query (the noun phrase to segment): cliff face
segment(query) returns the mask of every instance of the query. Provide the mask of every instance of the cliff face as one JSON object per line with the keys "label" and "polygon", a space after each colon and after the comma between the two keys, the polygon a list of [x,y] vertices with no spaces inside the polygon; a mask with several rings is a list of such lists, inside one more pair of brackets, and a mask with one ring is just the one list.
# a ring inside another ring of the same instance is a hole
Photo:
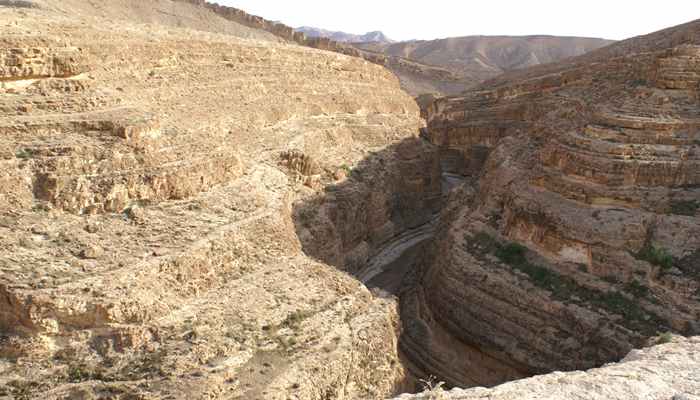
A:
{"label": "cliff face", "polygon": [[[343,183],[344,165],[351,167],[372,152],[415,140],[420,124],[417,107],[389,71],[361,59],[284,43],[231,24],[211,33],[142,21],[160,13],[138,14],[146,2],[111,2],[103,7],[79,1],[40,1],[31,8],[1,7],[0,20],[0,337],[0,398],[288,398],[376,398],[391,395],[404,373],[397,355],[398,318],[394,302],[376,298],[353,278],[304,254],[293,220],[294,203],[323,194],[324,187]],[[181,15],[223,23],[216,15],[193,5],[153,2],[153,9],[162,6]],[[409,148],[385,151],[384,156],[421,167],[424,157]],[[138,24],[115,16],[140,14]],[[391,179],[413,181],[394,171]]]}
{"label": "cliff face", "polygon": [[[698,173],[700,22],[629,41],[565,62],[507,74],[460,97],[441,99],[427,107],[428,130],[422,133],[418,107],[389,71],[362,58],[345,56],[324,41],[311,45],[286,29],[236,10],[197,1],[131,0],[103,3],[74,0],[0,1],[0,356],[0,397],[63,399],[205,398],[344,399],[387,397],[430,375],[456,386],[492,385],[542,372],[593,367],[618,359],[660,332],[699,333],[700,177]],[[679,357],[660,361],[656,348],[631,373],[696,361],[694,338],[664,348]],[[673,389],[692,390],[693,369],[661,374]],[[565,389],[597,384],[598,372]],[[534,381],[541,393],[559,375]]]}
{"label": "cliff face", "polygon": [[458,389],[447,391],[438,388],[415,395],[404,395],[396,398],[403,400],[427,400],[431,399],[456,400],[485,399],[504,400],[542,399],[551,400],[620,400],[646,398],[653,399],[693,400],[700,397],[700,378],[698,374],[700,360],[697,349],[700,344],[699,338],[681,339],[677,338],[671,343],[632,352],[620,362],[594,370],[563,373],[559,372],[508,383],[492,389],[476,388],[468,390]]}
{"label": "cliff face", "polygon": [[[555,370],[585,369],[617,360],[652,336],[667,330],[687,335],[700,334],[700,279],[698,259],[700,248],[700,174],[700,114],[698,107],[700,72],[700,23],[696,22],[625,42],[563,63],[506,75],[460,96],[436,100],[428,111],[430,141],[440,147],[445,171],[464,176],[468,183],[452,195],[440,223],[431,253],[417,277],[419,285],[402,299],[402,317],[416,316],[421,323],[413,323],[402,341],[417,371],[439,371],[449,385],[491,385],[509,379]],[[445,368],[456,345],[473,348],[473,360],[486,359],[491,367],[481,369],[479,363],[459,362],[456,368]]]}

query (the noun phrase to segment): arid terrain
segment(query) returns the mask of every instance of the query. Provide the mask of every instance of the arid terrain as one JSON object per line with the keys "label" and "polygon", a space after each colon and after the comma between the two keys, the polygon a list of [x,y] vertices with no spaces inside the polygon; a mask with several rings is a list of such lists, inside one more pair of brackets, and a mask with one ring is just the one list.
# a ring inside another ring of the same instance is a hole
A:
{"label": "arid terrain", "polygon": [[613,43],[609,40],[591,38],[544,36],[524,36],[520,37],[498,36],[469,36],[426,41],[415,41],[391,43],[383,42],[356,43],[355,46],[364,50],[381,54],[389,57],[387,65],[400,79],[403,88],[415,97],[424,94],[456,95],[469,88],[505,72],[553,62],[580,55]]}
{"label": "arid terrain", "polygon": [[395,58],[326,39],[309,38],[287,26],[201,0],[0,0],[0,351],[0,399],[297,399],[301,400],[370,399],[628,399],[697,400],[700,393],[700,21],[617,43],[578,57],[498,75],[460,95],[426,101],[422,111],[390,69]]}
{"label": "arid terrain", "polygon": [[338,31],[333,31],[312,27],[306,26],[295,28],[295,31],[304,33],[308,37],[323,37],[331,39],[338,42],[355,43],[392,43],[393,41],[386,36],[383,32],[379,31],[368,32],[364,34],[354,34]]}

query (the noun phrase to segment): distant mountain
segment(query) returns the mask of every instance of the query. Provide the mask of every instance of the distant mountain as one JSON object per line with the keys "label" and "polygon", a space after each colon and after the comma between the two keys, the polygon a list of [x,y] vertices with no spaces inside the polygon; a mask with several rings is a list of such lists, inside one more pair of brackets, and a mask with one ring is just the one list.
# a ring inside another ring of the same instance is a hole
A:
{"label": "distant mountain", "polygon": [[393,41],[386,36],[383,32],[379,31],[368,32],[368,33],[362,35],[352,34],[336,31],[332,31],[311,27],[304,26],[295,29],[296,31],[305,33],[309,37],[326,37],[338,42],[353,43],[361,42],[382,43],[393,43]]}
{"label": "distant mountain", "polygon": [[609,40],[593,38],[545,36],[477,36],[459,37],[428,41],[415,41],[388,43],[357,43],[353,45],[366,51],[380,53],[390,57],[387,66],[398,75],[405,90],[414,95],[433,92],[445,95],[456,94],[471,86],[506,72],[561,60],[567,58],[580,55],[613,43]]}

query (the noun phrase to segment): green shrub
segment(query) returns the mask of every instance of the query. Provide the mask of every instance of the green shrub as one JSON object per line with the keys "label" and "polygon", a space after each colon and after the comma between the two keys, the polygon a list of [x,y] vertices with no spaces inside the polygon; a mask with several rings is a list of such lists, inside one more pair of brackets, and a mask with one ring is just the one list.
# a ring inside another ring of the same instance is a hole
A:
{"label": "green shrub", "polygon": [[538,286],[551,291],[558,297],[565,298],[571,293],[571,289],[567,283],[560,274],[538,265],[530,263],[525,256],[527,248],[517,243],[509,243],[498,247],[495,253],[496,257],[503,262],[528,275],[533,282]]}
{"label": "green shrub", "polygon": [[512,265],[519,265],[527,262],[525,256],[527,248],[517,243],[509,243],[504,246],[499,246],[495,254],[501,261],[507,264]]}
{"label": "green shrub", "polygon": [[[645,310],[636,302],[627,298],[621,293],[616,291],[604,292],[579,285],[576,281],[555,271],[530,262],[526,258],[527,248],[517,243],[508,243],[506,244],[496,244],[495,256],[502,262],[527,275],[536,286],[550,291],[555,299],[589,305],[593,305],[614,314],[622,315],[625,321],[625,325],[636,331],[641,331],[653,336],[656,329],[664,323],[658,316]],[[650,290],[639,282],[635,281],[627,285],[626,289],[632,294],[639,297],[650,295]]]}
{"label": "green shrub", "polygon": [[657,343],[658,344],[664,344],[669,343],[672,341],[673,337],[671,333],[670,332],[666,332],[658,336]]}
{"label": "green shrub", "polygon": [[670,213],[672,214],[686,216],[695,216],[700,208],[700,201],[693,200],[691,201],[672,201],[670,204]]}
{"label": "green shrub", "polygon": [[658,248],[651,245],[649,245],[644,248],[636,255],[637,259],[643,260],[660,267],[665,270],[670,269],[674,267],[674,260],[671,254],[666,250],[662,248]]}
{"label": "green shrub", "polygon": [[647,298],[650,294],[650,289],[636,280],[631,281],[633,282],[628,283],[625,287],[626,291],[638,298]]}
{"label": "green shrub", "polygon": [[16,158],[23,159],[27,159],[32,158],[33,154],[31,150],[32,149],[21,148],[23,149],[19,149],[15,154]]}
{"label": "green shrub", "polygon": [[596,299],[592,299],[594,303],[616,314],[622,315],[626,319],[632,321],[644,321],[647,314],[637,303],[626,298],[619,292],[608,292],[603,294]]}

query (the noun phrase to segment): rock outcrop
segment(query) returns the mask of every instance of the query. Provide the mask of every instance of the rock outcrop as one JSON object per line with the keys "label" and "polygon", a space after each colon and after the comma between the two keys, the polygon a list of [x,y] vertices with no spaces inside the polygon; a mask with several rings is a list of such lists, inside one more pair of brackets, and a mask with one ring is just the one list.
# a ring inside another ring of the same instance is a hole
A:
{"label": "rock outcrop", "polygon": [[[631,40],[568,61],[504,75],[458,97],[439,99],[428,108],[428,139],[440,148],[444,171],[464,176],[468,184],[452,193],[438,227],[432,250],[415,278],[419,284],[402,295],[402,319],[409,322],[401,344],[418,376],[432,374],[455,386],[492,385],[512,379],[557,370],[587,369],[616,360],[665,330],[691,336],[700,333],[700,278],[698,256],[700,249],[700,156],[700,114],[698,104],[700,62],[700,21]],[[453,349],[464,349],[457,357]]]}
{"label": "rock outcrop", "polygon": [[[342,181],[344,172],[375,151],[382,151],[387,160],[416,166],[405,176],[394,170],[386,180],[404,181],[420,191],[420,171],[437,153],[422,154],[416,138],[421,125],[418,108],[389,71],[362,59],[287,43],[236,25],[226,26],[218,16],[195,5],[168,2],[152,1],[120,1],[101,5],[78,0],[38,1],[33,8],[0,7],[0,306],[0,398],[122,398],[379,398],[393,395],[405,377],[397,352],[398,318],[395,301],[375,297],[355,279],[306,255],[295,228],[293,207],[299,200],[321,196],[324,188]],[[142,23],[163,8],[194,18],[178,29],[172,16],[163,17],[167,23]],[[408,188],[402,196],[390,199],[417,206]],[[210,32],[193,28],[214,21]],[[406,216],[406,225],[419,223],[420,217]],[[133,22],[118,15],[133,15]]]}
{"label": "rock outcrop", "polygon": [[[618,359],[662,333],[698,334],[700,314],[700,175],[698,171],[700,22],[628,41],[564,62],[508,73],[458,97],[425,101],[426,130],[415,102],[400,87],[399,80],[372,57],[330,41],[306,39],[287,28],[237,10],[196,0],[122,0],[102,3],[80,0],[0,1],[0,299],[0,398],[93,399],[175,398],[284,399],[376,399],[411,390],[430,374],[452,386],[489,386],[550,371],[593,368]],[[629,393],[695,395],[696,339],[674,338],[674,343],[644,351],[642,359],[597,371],[535,378],[509,386],[527,398],[560,383],[561,393],[585,392],[610,371],[640,373],[649,386],[636,385],[630,376],[614,380],[629,385]],[[449,396],[500,395],[505,389],[452,392]],[[592,396],[610,392],[603,386],[593,386]],[[647,378],[658,367],[657,380]]]}
{"label": "rock outcrop", "polygon": [[602,368],[583,371],[563,373],[559,372],[504,384],[493,389],[477,388],[468,390],[458,389],[446,391],[438,387],[420,394],[398,396],[396,400],[468,400],[472,399],[517,400],[537,399],[544,400],[604,400],[653,399],[694,400],[700,397],[700,356],[698,349],[700,342],[699,338],[681,339],[676,338],[674,342],[640,350],[634,350],[619,363],[608,365]]}

